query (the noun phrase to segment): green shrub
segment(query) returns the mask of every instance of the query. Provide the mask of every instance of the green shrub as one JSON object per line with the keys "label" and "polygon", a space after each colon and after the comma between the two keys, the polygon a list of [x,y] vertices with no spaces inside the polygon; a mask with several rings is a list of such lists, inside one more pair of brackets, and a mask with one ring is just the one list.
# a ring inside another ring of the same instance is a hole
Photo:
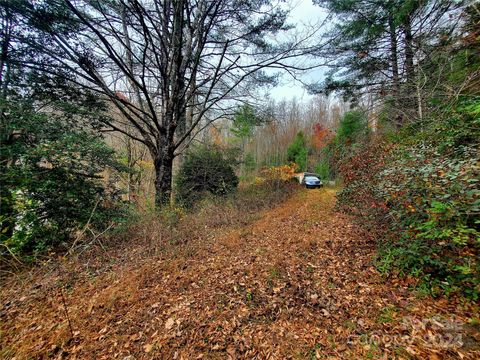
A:
{"label": "green shrub", "polygon": [[334,180],[339,176],[339,168],[348,158],[355,155],[355,150],[364,143],[368,138],[369,132],[367,119],[363,112],[359,111],[348,111],[340,120],[339,127],[336,134],[320,151],[320,159],[315,168],[315,172],[322,176],[322,178]]}
{"label": "green shrub", "polygon": [[368,132],[368,124],[367,119],[364,113],[360,111],[349,111],[341,118],[339,126],[336,137],[340,143],[349,144],[353,144],[362,140],[362,139]]}
{"label": "green shrub", "polygon": [[304,133],[301,131],[296,134],[296,135],[293,141],[289,146],[287,150],[287,161],[295,163],[298,167],[298,171],[306,171],[307,162],[308,150],[306,141]]}
{"label": "green shrub", "polygon": [[328,161],[324,160],[322,160],[315,166],[314,171],[316,173],[322,178],[320,179],[328,180],[332,177],[330,177],[330,172],[329,165]]}
{"label": "green shrub", "polygon": [[396,245],[399,249],[396,263],[398,267],[420,273],[437,285],[438,280],[443,285],[448,284],[449,288],[462,289],[472,297],[477,298],[480,284],[478,255],[480,246],[480,232],[478,232],[479,196],[478,179],[480,175],[477,150],[471,147],[458,148],[454,153],[440,153],[433,147],[419,146],[411,147],[406,154],[393,160],[386,169],[378,175],[383,179],[378,182],[378,186],[383,189],[383,196],[388,202],[390,215],[397,220],[403,232],[403,241]]}
{"label": "green shrub", "polygon": [[250,152],[246,154],[244,159],[243,162],[243,166],[246,172],[247,173],[251,173],[255,170],[256,166],[255,156]]}
{"label": "green shrub", "polygon": [[480,169],[478,140],[480,136],[480,98],[475,100],[461,101],[455,108],[434,117],[422,130],[405,131],[401,142],[397,144],[370,143],[357,150],[342,167],[342,176],[346,186],[338,195],[339,204],[341,208],[362,218],[362,222],[374,229],[384,229],[383,236],[388,240],[382,247],[378,263],[383,272],[393,269],[419,277],[427,283],[433,294],[449,294],[453,292],[460,292],[472,299],[478,299],[480,291],[480,264],[479,260],[480,246],[479,218],[480,212]]}
{"label": "green shrub", "polygon": [[1,229],[0,236],[0,256],[8,256],[12,253],[18,255],[33,258],[38,254],[63,244],[67,247],[74,232],[88,223],[93,227],[102,228],[120,209],[118,199],[119,192],[110,184],[106,184],[100,173],[106,169],[123,170],[122,166],[116,161],[114,151],[106,146],[102,138],[97,132],[87,126],[75,123],[67,114],[46,114],[34,111],[32,104],[26,101],[4,103],[9,111],[0,132],[1,137],[0,150],[1,155],[0,174],[0,198],[1,208],[0,221]]}
{"label": "green shrub", "polygon": [[235,173],[234,166],[237,165],[236,157],[236,153],[232,151],[227,151],[214,146],[200,146],[189,151],[177,175],[176,180],[177,201],[186,206],[190,206],[197,200],[201,198],[207,193],[218,195],[226,195],[235,191],[239,182],[238,178]]}

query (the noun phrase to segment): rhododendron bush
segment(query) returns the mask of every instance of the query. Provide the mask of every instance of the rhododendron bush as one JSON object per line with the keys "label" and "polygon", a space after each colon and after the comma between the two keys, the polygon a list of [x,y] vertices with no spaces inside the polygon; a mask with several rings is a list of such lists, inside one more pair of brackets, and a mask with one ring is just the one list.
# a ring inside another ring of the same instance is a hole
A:
{"label": "rhododendron bush", "polygon": [[378,265],[379,269],[386,272],[394,268],[401,272],[421,276],[425,289],[434,294],[460,291],[469,297],[477,299],[480,289],[480,265],[479,261],[480,235],[479,229],[480,201],[480,166],[478,140],[480,133],[480,124],[478,108],[462,103],[444,117],[432,119],[427,130],[420,133],[412,131],[405,136],[401,142],[384,142],[377,140],[363,145],[342,164],[341,171],[345,186],[338,196],[340,207],[345,211],[361,217],[362,221],[373,230],[378,231],[381,249]]}

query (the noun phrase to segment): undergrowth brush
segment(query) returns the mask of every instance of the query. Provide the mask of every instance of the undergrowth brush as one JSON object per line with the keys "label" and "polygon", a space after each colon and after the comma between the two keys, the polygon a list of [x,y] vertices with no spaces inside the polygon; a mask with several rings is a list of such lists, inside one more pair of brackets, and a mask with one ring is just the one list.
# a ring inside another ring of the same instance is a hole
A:
{"label": "undergrowth brush", "polygon": [[24,283],[28,283],[28,278],[42,271],[58,272],[63,278],[66,272],[69,278],[83,278],[91,280],[100,274],[120,266],[142,262],[153,257],[167,258],[180,256],[187,258],[193,255],[200,246],[207,246],[208,241],[214,241],[215,237],[223,235],[226,231],[244,226],[258,219],[260,212],[269,209],[286,200],[299,186],[289,181],[264,181],[242,184],[236,192],[227,196],[206,196],[193,207],[188,209],[178,206],[170,206],[158,211],[147,208],[142,211],[129,211],[129,215],[106,233],[82,238],[75,246],[73,252],[58,251],[40,255],[35,263],[15,261],[15,268],[3,268],[2,275],[4,279],[9,279],[13,273]]}
{"label": "undergrowth brush", "polygon": [[338,195],[340,209],[358,217],[364,226],[378,233],[379,249],[377,264],[380,271],[386,274],[393,271],[419,278],[421,290],[435,296],[442,295],[460,294],[472,300],[478,300],[480,292],[480,159],[479,155],[480,123],[480,98],[461,100],[455,107],[437,114],[423,123],[421,129],[417,125],[406,129],[393,140],[381,136],[362,145],[343,163],[342,172],[345,187]]}

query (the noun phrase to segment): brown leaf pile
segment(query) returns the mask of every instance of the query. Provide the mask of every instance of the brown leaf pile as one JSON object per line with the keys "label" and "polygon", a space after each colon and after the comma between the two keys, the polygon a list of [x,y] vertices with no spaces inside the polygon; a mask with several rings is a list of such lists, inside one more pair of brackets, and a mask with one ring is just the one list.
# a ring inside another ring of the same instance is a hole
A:
{"label": "brown leaf pile", "polygon": [[[58,279],[58,274],[45,274],[18,291],[18,283],[8,283],[1,291],[2,357],[9,359],[43,358],[100,359],[312,359],[332,358],[355,359],[439,359],[448,358],[475,359],[480,357],[478,307],[455,300],[418,299],[409,289],[413,279],[382,278],[374,267],[375,241],[347,217],[333,211],[335,192],[329,189],[299,192],[279,206],[263,213],[257,221],[241,227],[226,226],[219,231],[205,232],[204,238],[177,246],[177,251],[162,252],[137,261],[125,261],[98,275],[75,280]],[[62,286],[54,285],[61,280]]]}

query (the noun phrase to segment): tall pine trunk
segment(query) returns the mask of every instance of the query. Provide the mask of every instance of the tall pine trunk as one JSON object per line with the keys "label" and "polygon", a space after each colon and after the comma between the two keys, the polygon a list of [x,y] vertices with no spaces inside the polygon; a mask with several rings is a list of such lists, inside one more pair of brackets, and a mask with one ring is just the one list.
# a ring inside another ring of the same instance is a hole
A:
{"label": "tall pine trunk", "polygon": [[411,25],[411,16],[407,15],[404,21],[404,25],[405,39],[404,37],[405,45],[405,68],[407,80],[410,84],[414,81],[414,58],[413,39],[414,41]]}
{"label": "tall pine trunk", "polygon": [[[390,58],[391,62],[392,76],[393,88],[392,95],[394,102],[395,109],[400,110],[400,101],[399,103],[400,96],[400,80],[398,64],[398,51],[397,30],[392,15],[389,19],[390,50]],[[403,123],[403,116],[398,112],[395,116],[395,125],[400,128]]]}
{"label": "tall pine trunk", "polygon": [[405,85],[405,100],[404,98],[407,113],[411,114],[412,121],[414,117],[418,117],[417,106],[416,86],[415,82],[414,53],[414,38],[412,30],[412,18],[410,14],[405,17],[403,26],[404,28],[405,59],[406,84]]}

